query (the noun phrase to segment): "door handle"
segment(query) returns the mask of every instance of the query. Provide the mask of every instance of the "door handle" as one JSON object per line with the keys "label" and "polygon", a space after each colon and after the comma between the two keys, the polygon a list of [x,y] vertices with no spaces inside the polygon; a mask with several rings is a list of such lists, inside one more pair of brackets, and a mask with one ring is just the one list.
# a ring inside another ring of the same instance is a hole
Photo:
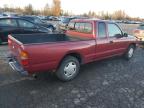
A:
{"label": "door handle", "polygon": [[111,42],[111,44],[115,42],[111,41],[109,41],[110,44]]}

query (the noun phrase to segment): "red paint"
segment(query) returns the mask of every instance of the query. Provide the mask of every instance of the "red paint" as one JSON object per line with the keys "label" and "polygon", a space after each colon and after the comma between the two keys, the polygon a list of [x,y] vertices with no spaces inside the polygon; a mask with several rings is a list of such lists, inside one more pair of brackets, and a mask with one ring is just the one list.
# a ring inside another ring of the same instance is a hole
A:
{"label": "red paint", "polygon": [[[9,36],[9,43],[10,41],[9,47],[12,54],[12,55],[16,56],[19,62],[21,63],[20,52],[21,51],[25,51],[28,53],[28,57],[27,62],[29,63],[25,66],[26,65],[23,65],[24,69],[28,71],[31,75],[31,73],[40,72],[46,72],[54,70],[56,70],[65,56],[69,54],[79,54],[82,60],[82,64],[88,63],[94,61],[103,59],[118,55],[121,55],[125,53],[127,51],[126,50],[130,44],[134,44],[136,43],[136,39],[133,37],[125,37],[119,38],[113,37],[115,38],[109,38],[108,33],[106,28],[107,36],[107,37],[102,39],[98,39],[97,36],[97,22],[101,20],[75,20],[73,21],[82,22],[89,22],[92,24],[93,28],[93,29],[91,34],[80,33],[73,31],[67,31],[66,34],[69,35],[73,36],[78,35],[86,37],[92,38],[92,40],[83,41],[71,42],[67,42],[49,43],[31,44],[27,45],[21,44],[15,41],[12,37],[13,36]],[[13,50],[12,46],[16,46],[15,47]],[[104,21],[106,24],[107,26],[107,22]],[[113,43],[111,43],[109,42],[113,41]]]}

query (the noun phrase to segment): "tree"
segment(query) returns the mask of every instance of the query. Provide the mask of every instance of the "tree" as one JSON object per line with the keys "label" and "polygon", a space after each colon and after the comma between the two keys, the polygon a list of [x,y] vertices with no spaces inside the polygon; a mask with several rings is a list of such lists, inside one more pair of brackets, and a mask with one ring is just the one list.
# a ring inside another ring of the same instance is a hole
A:
{"label": "tree", "polygon": [[112,18],[117,20],[121,20],[127,18],[128,16],[124,11],[120,10],[117,11],[116,11],[112,14]]}
{"label": "tree", "polygon": [[87,13],[83,13],[85,14],[82,14],[82,16],[87,17],[89,17]]}
{"label": "tree", "polygon": [[52,11],[54,16],[59,16],[61,13],[61,1],[59,0],[53,0],[53,2]]}
{"label": "tree", "polygon": [[50,7],[49,8],[49,4],[46,4],[43,10],[43,15],[48,16],[48,15],[52,15],[52,11]]}
{"label": "tree", "polygon": [[111,19],[111,15],[107,12],[105,13],[104,14],[103,19],[105,19],[106,20]]}
{"label": "tree", "polygon": [[30,3],[29,5],[25,6],[24,10],[24,14],[33,15],[34,13],[33,7]]}

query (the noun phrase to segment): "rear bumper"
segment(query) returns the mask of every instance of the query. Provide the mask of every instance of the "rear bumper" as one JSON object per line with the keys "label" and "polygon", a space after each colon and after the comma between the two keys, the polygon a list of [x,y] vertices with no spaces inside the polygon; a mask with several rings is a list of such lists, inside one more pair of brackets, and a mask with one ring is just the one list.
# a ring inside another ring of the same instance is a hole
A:
{"label": "rear bumper", "polygon": [[22,75],[28,75],[28,72],[24,70],[22,66],[14,59],[12,57],[8,57],[8,62],[11,68],[15,71],[21,74]]}

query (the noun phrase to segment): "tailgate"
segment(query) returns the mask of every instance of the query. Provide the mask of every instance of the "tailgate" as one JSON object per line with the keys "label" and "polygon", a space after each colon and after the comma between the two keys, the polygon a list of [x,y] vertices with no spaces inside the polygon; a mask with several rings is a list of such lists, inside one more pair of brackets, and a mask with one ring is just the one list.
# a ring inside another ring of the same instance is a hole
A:
{"label": "tailgate", "polygon": [[13,35],[9,35],[8,38],[8,44],[10,53],[10,57],[11,56],[15,59],[20,62],[20,52],[22,49],[22,45],[23,47],[22,43],[17,40],[13,37],[11,36]]}

